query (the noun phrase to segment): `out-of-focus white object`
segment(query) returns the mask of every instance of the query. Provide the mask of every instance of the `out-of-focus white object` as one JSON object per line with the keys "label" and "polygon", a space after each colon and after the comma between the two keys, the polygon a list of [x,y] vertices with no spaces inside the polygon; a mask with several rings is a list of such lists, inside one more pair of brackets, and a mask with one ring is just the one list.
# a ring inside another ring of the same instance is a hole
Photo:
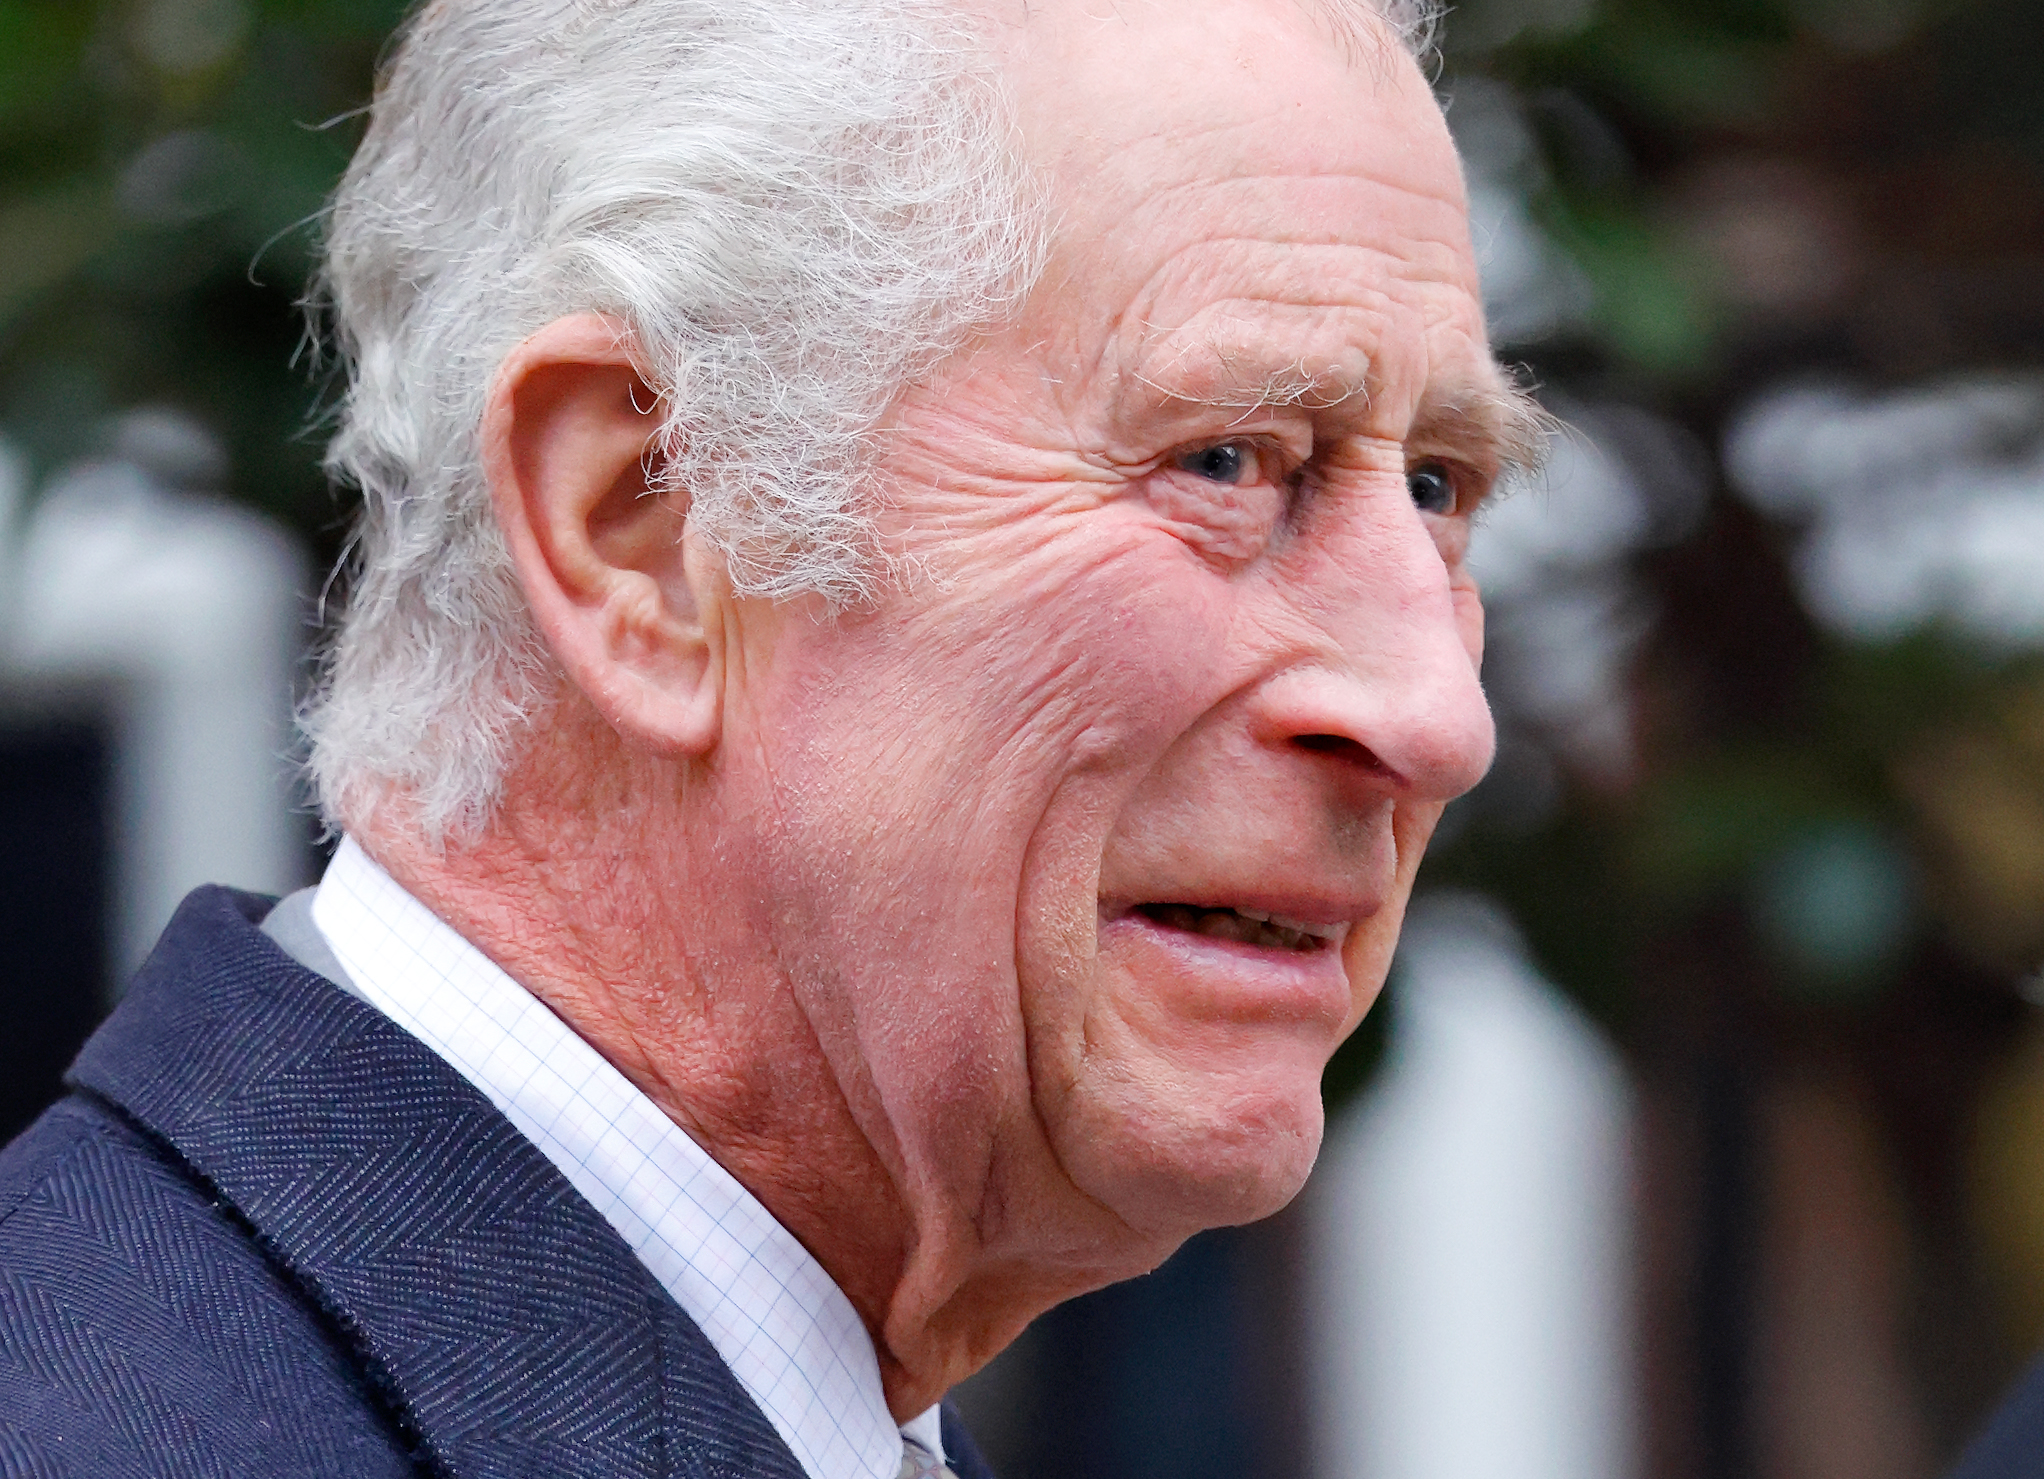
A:
{"label": "out-of-focus white object", "polygon": [[210,881],[280,893],[302,884],[306,861],[302,828],[293,815],[289,765],[290,707],[304,566],[291,541],[271,523],[197,490],[216,486],[225,469],[219,448],[201,428],[174,413],[144,410],[118,425],[112,457],[63,469],[47,485],[22,529],[8,582],[6,664],[31,680],[102,688],[111,697],[115,724],[114,896],[110,958],[117,982],[126,982],[187,890]]}
{"label": "out-of-focus white object", "polygon": [[26,498],[30,476],[28,459],[4,437],[0,437],[0,611],[6,611],[11,596],[15,564],[14,553],[22,504]]}
{"label": "out-of-focus white object", "polygon": [[1797,562],[1801,589],[1815,616],[1844,635],[1872,641],[1890,638],[1938,620],[1997,645],[2028,648],[2044,644],[2044,375],[1971,376],[1898,391],[1871,394],[1839,383],[1798,383],[1760,395],[1738,418],[1727,437],[1726,463],[1738,488],[1758,507],[1808,524]]}
{"label": "out-of-focus white object", "polygon": [[1508,922],[1487,900],[1439,896],[1416,904],[1396,970],[1389,1056],[1377,1085],[1334,1126],[1310,1191],[1309,1310],[1313,1311],[1313,1472],[1320,1479],[1622,1479],[1635,1471],[1629,1160],[1631,1101],[1624,1070],[1599,1030],[1535,973]]}

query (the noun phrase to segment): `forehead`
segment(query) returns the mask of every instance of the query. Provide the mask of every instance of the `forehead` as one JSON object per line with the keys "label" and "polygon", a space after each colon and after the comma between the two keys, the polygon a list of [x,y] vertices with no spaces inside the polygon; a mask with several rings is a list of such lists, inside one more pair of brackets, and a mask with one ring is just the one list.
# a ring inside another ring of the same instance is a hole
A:
{"label": "forehead", "polygon": [[1418,67],[1382,28],[1339,28],[1295,0],[1052,0],[1006,33],[1007,65],[1028,156],[1050,197],[1056,231],[1052,262],[1033,312],[1036,332],[1067,359],[1173,398],[1210,402],[1416,400],[1439,377],[1488,385],[1497,375],[1486,353],[1459,166],[1441,114]]}

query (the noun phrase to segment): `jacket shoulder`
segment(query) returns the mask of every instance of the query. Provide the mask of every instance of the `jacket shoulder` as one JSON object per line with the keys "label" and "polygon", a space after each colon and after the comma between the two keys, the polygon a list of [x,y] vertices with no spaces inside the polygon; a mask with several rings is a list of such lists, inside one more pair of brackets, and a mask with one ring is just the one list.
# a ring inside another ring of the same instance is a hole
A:
{"label": "jacket shoulder", "polygon": [[2032,1479],[2044,1471],[2044,1358],[2040,1358],[2018,1379],[1988,1423],[1949,1473],[1946,1479]]}
{"label": "jacket shoulder", "polygon": [[417,1472],[404,1439],[353,1357],[345,1337],[267,1255],[255,1233],[174,1154],[96,1098],[75,1094],[56,1105],[0,1154],[0,1472],[59,1475],[408,1475]]}

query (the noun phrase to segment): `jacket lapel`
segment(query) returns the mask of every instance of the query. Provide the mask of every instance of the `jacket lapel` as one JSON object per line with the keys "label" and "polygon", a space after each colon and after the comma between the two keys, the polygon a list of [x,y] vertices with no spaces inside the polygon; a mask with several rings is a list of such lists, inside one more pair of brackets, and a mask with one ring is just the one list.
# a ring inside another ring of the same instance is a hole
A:
{"label": "jacket lapel", "polygon": [[942,1410],[941,1428],[947,1465],[959,1479],[995,1479],[993,1472],[973,1441],[955,1407],[947,1401]]}
{"label": "jacket lapel", "polygon": [[355,1345],[374,1383],[432,1463],[464,1479],[492,1476],[802,1476],[794,1458],[703,1336],[611,1228],[525,1138],[443,1060],[380,1014],[294,962],[255,928],[270,901],[217,888],[188,898],[120,1007],[72,1067],[71,1081],[113,1102],[170,1145],[235,1208]]}

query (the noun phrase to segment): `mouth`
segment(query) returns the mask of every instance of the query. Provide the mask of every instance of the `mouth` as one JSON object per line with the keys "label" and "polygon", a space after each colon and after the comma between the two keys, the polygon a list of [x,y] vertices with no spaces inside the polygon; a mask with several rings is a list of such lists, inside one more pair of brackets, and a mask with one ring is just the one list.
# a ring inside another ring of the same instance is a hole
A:
{"label": "mouth", "polygon": [[1130,910],[1165,929],[1272,950],[1311,955],[1338,949],[1350,926],[1346,923],[1326,923],[1303,920],[1253,909],[1203,906],[1175,903],[1145,903]]}

